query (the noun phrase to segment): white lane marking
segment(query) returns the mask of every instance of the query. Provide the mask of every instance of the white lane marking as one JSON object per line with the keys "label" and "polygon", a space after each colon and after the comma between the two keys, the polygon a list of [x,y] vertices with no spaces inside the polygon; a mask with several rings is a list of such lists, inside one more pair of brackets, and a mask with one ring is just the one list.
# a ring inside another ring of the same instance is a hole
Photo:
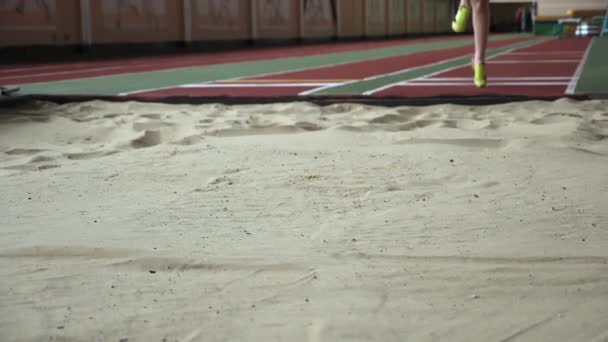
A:
{"label": "white lane marking", "polygon": [[[555,77],[549,76],[547,77],[488,77],[488,80],[497,81],[543,81],[564,80],[569,80],[572,78],[567,76],[561,77]],[[434,78],[417,80],[416,82],[431,82],[454,81],[470,81],[472,77],[437,77],[439,78]]]}
{"label": "white lane marking", "polygon": [[[522,44],[524,46],[518,47],[513,47],[501,52],[495,54],[488,58],[488,60],[504,55],[512,53],[514,51],[527,48],[545,43],[548,40],[532,40],[521,43],[517,43],[516,45]],[[450,71],[459,69],[469,64],[469,62],[465,62],[456,66],[447,68],[416,78],[407,81],[404,83],[412,82],[433,77],[433,76],[449,72]],[[390,88],[396,85],[402,84],[402,82],[395,82],[397,83],[388,84],[382,87],[374,89],[370,91],[364,93],[364,95],[372,95]],[[453,59],[456,60],[464,58],[469,55],[461,56],[458,58]],[[449,61],[438,62],[440,65]]]}
{"label": "white lane marking", "polygon": [[309,87],[322,86],[329,85],[326,83],[266,83],[262,84],[240,83],[203,83],[199,84],[193,84],[181,85],[174,88],[261,88],[284,87]]}
{"label": "white lane marking", "polygon": [[576,71],[571,80],[564,94],[570,95],[574,94],[579,81],[583,70],[589,55],[591,48],[596,40],[594,36],[588,44],[582,59],[581,59]]}
{"label": "white lane marking", "polygon": [[502,60],[488,61],[487,64],[549,64],[560,63],[558,64],[567,63],[577,63],[581,60],[579,59],[556,59],[552,60]]}
{"label": "white lane marking", "polygon": [[[568,82],[492,82],[487,85],[490,86],[563,86],[568,85]],[[425,87],[448,86],[472,86],[472,81],[468,82],[432,82],[434,83],[426,82],[413,82],[397,84],[397,86],[418,87]]]}

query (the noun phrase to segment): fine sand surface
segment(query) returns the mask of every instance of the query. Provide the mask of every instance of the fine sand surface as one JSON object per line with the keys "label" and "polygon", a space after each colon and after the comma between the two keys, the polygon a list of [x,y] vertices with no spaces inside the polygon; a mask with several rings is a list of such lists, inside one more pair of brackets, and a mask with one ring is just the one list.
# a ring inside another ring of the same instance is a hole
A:
{"label": "fine sand surface", "polygon": [[228,107],[219,105],[191,106],[97,102],[63,105],[40,103],[0,111],[0,341],[382,341],[608,341],[608,102],[560,100],[552,103],[532,102],[485,107],[450,106],[383,108],[347,104],[322,107],[304,103]]}

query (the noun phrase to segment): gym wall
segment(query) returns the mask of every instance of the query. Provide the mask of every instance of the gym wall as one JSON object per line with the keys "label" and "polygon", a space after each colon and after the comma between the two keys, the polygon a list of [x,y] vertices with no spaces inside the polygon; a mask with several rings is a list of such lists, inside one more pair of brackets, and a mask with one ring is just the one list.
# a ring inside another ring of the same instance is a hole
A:
{"label": "gym wall", "polygon": [[606,0],[579,0],[575,1],[569,0],[538,0],[538,15],[543,16],[557,16],[562,17],[566,16],[567,12],[572,9],[577,10],[606,10]]}
{"label": "gym wall", "polygon": [[178,42],[281,40],[380,37],[415,34],[445,33],[449,31],[449,22],[452,0],[1,0],[0,5],[0,47],[124,44]]}

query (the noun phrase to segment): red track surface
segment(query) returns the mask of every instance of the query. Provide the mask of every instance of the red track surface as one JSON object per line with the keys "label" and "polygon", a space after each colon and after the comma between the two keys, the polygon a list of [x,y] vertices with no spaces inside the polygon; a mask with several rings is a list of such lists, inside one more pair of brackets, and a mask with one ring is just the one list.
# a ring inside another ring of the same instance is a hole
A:
{"label": "red track surface", "polygon": [[[563,96],[591,39],[570,39],[566,40],[553,40],[498,56],[488,61],[489,86],[485,90],[472,87],[470,66],[464,66],[403,84],[397,84],[374,94],[374,96],[405,96],[410,97],[452,95],[473,95],[494,94],[540,96]],[[200,66],[234,62],[246,62],[379,48],[410,43],[445,41],[445,37],[415,40],[354,43],[333,45],[329,44],[309,46],[256,49],[220,53],[124,59],[120,60],[21,66],[0,66],[0,84],[19,84],[163,70],[183,67]],[[207,85],[155,90],[136,94],[137,97],[160,98],[171,96],[250,96],[261,97],[294,96],[305,91],[319,88],[320,84],[351,80],[358,80],[439,62],[467,55],[473,52],[472,44],[468,46],[416,53],[408,55],[278,74],[235,80],[233,87],[227,84],[216,87]],[[518,38],[490,43],[490,48],[498,48],[527,40],[531,38]],[[262,84],[251,86],[252,80],[279,83],[272,86]],[[318,83],[307,87],[308,82]]]}
{"label": "red track surface", "polygon": [[[281,73],[267,76],[246,78],[241,81],[256,80],[287,80],[293,83],[299,83],[299,80],[356,79],[361,79],[421,66],[471,54],[474,50],[473,45],[460,47],[416,53],[405,56],[400,56],[327,67],[306,70],[302,71]],[[262,97],[289,96],[295,96],[304,91],[313,89],[316,87],[289,87],[285,88],[273,87],[265,87],[261,85],[255,88],[228,87],[224,86],[220,88],[205,87],[199,88],[176,88],[152,91],[136,94],[140,97],[155,98],[169,96],[258,96]],[[529,40],[531,38],[517,38],[489,43],[489,48],[498,48]]]}
{"label": "red track surface", "polygon": [[[263,77],[250,78],[253,79],[286,79],[290,80],[307,79],[361,79],[411,68],[459,57],[473,53],[474,49],[472,45],[460,47],[416,53],[405,56],[399,56],[359,62],[330,67],[326,67],[296,72],[289,72]],[[529,38],[518,38],[489,43],[489,48],[497,48],[529,40]]]}
{"label": "red track surface", "polygon": [[[460,68],[435,75],[424,80],[411,82],[407,85],[397,85],[374,94],[378,96],[406,96],[411,97],[453,95],[485,95],[489,94],[510,95],[541,96],[561,96],[565,94],[570,80],[574,76],[580,61],[590,41],[589,39],[581,39],[577,40],[553,40],[489,60],[487,65],[488,87],[484,89],[475,89],[470,81],[450,81],[449,78],[472,78],[472,72],[469,65]],[[523,53],[536,53],[524,58]],[[521,83],[518,85],[507,85],[503,83]],[[507,63],[509,64],[493,64],[493,62]],[[446,83],[454,83],[451,85],[441,85]],[[564,83],[559,85],[555,85],[550,83]]]}
{"label": "red track surface", "polygon": [[8,65],[0,66],[0,84],[14,84],[12,85],[73,79],[142,72],[157,71],[177,68],[241,62],[245,62],[333,53],[375,49],[400,45],[445,41],[463,39],[460,37],[440,38],[431,38],[383,41],[377,42],[364,42],[285,47],[273,48],[260,48],[236,51],[208,53],[117,59],[106,61],[91,61],[72,63],[31,64],[27,65]]}

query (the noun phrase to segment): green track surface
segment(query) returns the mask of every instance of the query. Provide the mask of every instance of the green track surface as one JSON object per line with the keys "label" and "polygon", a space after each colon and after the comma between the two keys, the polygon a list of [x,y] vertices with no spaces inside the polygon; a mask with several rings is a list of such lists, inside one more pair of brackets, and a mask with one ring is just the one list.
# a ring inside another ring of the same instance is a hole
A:
{"label": "green track surface", "polygon": [[581,73],[575,92],[577,94],[608,94],[608,37],[594,39],[586,62]]}
{"label": "green track surface", "polygon": [[[179,68],[159,71],[135,73],[68,80],[36,83],[21,85],[22,94],[56,94],[71,95],[75,94],[98,95],[112,95],[149,89],[166,88],[178,86],[183,84],[207,82],[237,78],[250,77],[263,74],[284,72],[328,66],[411,54],[419,52],[445,49],[471,45],[472,41],[470,37],[442,42],[434,42],[407,44],[384,48],[337,53],[249,62],[243,62],[194,67]],[[497,41],[518,38],[521,34],[493,36],[492,40]]]}

